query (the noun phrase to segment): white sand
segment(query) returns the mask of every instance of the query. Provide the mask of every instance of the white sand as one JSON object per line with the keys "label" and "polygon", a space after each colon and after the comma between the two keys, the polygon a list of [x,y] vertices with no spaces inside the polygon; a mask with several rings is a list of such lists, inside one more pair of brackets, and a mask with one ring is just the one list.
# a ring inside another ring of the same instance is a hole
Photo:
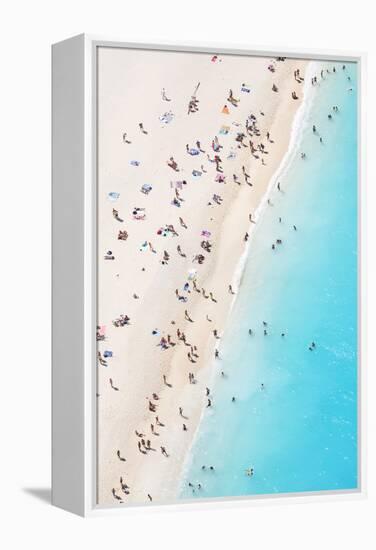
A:
{"label": "white sand", "polygon": [[[99,343],[98,350],[112,349],[114,356],[108,359],[108,368],[98,364],[98,504],[115,504],[112,489],[128,503],[147,503],[149,493],[157,503],[176,499],[182,467],[207,400],[205,390],[214,361],[214,329],[222,333],[233,297],[228,291],[238,260],[244,249],[244,236],[249,227],[249,213],[254,213],[288,147],[293,118],[300,103],[303,86],[294,79],[293,71],[299,69],[303,76],[307,62],[299,60],[275,62],[275,74],[268,70],[271,59],[224,56],[212,63],[211,55],[101,48],[99,53],[98,122],[98,325],[106,325],[106,341]],[[223,148],[219,153],[227,184],[215,182],[215,164],[208,161],[206,152],[213,158],[212,140],[216,135]],[[216,303],[194,291],[183,292],[191,268],[197,269],[197,286],[213,293]],[[247,147],[238,148],[235,139],[238,130],[246,134],[245,143],[264,144],[268,153],[254,158]],[[188,347],[176,337],[177,327],[186,334],[187,341],[197,347],[199,357],[194,365],[187,358]],[[183,179],[188,182],[179,193],[184,200],[179,208],[170,204],[175,194],[169,182]],[[251,113],[255,115],[262,136],[248,137],[244,122]],[[156,451],[138,452],[136,430],[142,433]],[[199,112],[187,114],[188,102],[198,82]],[[208,253],[201,248],[201,230],[211,231],[212,252]],[[157,230],[171,223],[180,236],[159,236]],[[131,317],[130,326],[116,327],[111,322],[123,313]],[[194,148],[198,139],[206,153],[192,157],[186,151],[186,144]],[[164,351],[157,346],[162,334],[177,344]],[[176,115],[168,125],[161,123],[157,117],[170,110]],[[133,207],[145,208],[146,220],[133,220]],[[235,108],[227,100],[229,88],[240,101]],[[175,173],[166,163],[172,155],[181,170]],[[130,488],[130,496],[121,492],[120,475]],[[139,191],[145,182],[154,187],[148,196]],[[223,197],[222,206],[211,202],[213,192]],[[201,252],[205,257],[204,264],[193,263],[192,258]],[[118,230],[126,230],[129,235],[126,241],[117,240]],[[208,172],[193,178],[192,169],[200,170],[201,163]],[[242,165],[250,175],[253,187],[246,185]],[[144,241],[150,242],[156,251],[140,250]],[[110,192],[121,193],[116,203],[107,199]],[[188,297],[187,303],[178,302],[175,290]],[[167,266],[161,264],[165,249],[171,255]],[[228,135],[218,134],[222,124],[231,127]],[[157,413],[148,411],[148,399],[157,405]],[[103,260],[107,250],[112,250],[115,260]],[[188,372],[194,372],[197,384],[189,384]],[[239,91],[244,82],[251,88],[250,94]],[[116,208],[123,223],[114,219],[111,208]],[[171,102],[162,101],[161,93],[163,87]],[[132,144],[124,144],[122,136],[125,131]],[[156,413],[165,427],[154,425]],[[237,154],[236,159],[226,159],[231,149]],[[183,319],[186,308],[194,323]],[[179,216],[183,218],[189,229],[179,226]],[[164,457],[159,449],[164,445],[170,457]],[[295,89],[300,99],[295,102],[290,95]],[[137,126],[141,121],[148,134],[143,134]],[[226,103],[229,109],[229,116],[220,112]],[[130,160],[139,160],[140,166],[130,166]],[[180,406],[189,420],[179,417]],[[119,449],[126,462],[120,461],[116,454]],[[269,143],[265,137],[268,130],[274,143]],[[163,384],[163,373],[173,388]],[[186,258],[176,253],[179,244]],[[233,174],[238,176],[241,186],[233,181]],[[109,378],[120,391],[110,388]],[[151,434],[151,422],[159,435]],[[272,91],[273,82],[278,86],[278,93]],[[152,336],[153,329],[159,329],[159,336]],[[152,393],[157,393],[159,400],[152,400]],[[183,421],[189,430],[183,431]]]}

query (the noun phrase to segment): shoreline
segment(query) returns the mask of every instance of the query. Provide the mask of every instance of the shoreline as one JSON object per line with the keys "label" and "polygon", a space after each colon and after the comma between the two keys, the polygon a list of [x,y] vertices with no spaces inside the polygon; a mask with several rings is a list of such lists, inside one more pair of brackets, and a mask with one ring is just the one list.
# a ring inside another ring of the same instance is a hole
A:
{"label": "shoreline", "polygon": [[[299,382],[300,364],[310,366],[312,357],[306,358],[300,342],[310,338],[310,330],[299,316],[310,308],[297,306],[291,301],[295,288],[299,291],[299,272],[293,281],[286,279],[289,263],[295,265],[303,240],[313,241],[312,231],[316,230],[317,216],[309,214],[309,203],[314,200],[315,207],[312,212],[316,212],[320,220],[331,220],[332,208],[337,208],[328,199],[322,210],[318,206],[318,195],[327,198],[335,193],[326,190],[331,187],[326,184],[332,179],[337,185],[335,168],[322,184],[321,169],[325,172],[328,161],[339,134],[343,134],[343,120],[348,114],[338,86],[346,86],[344,74],[337,67],[337,76],[321,77],[319,86],[315,86],[295,116],[290,147],[293,157],[290,162],[284,157],[275,175],[270,197],[277,210],[269,209],[263,210],[262,224],[252,236],[255,246],[251,248],[252,257],[248,263],[243,280],[244,292],[238,298],[239,303],[228,325],[229,333],[222,347],[225,370],[234,366],[234,372],[227,383],[216,378],[219,406],[214,415],[205,415],[193,443],[190,456],[186,461],[180,496],[187,499],[216,498],[223,496],[243,495],[244,485],[240,479],[246,465],[241,458],[251,457],[249,462],[259,475],[251,483],[250,494],[270,494],[270,484],[284,483],[287,478],[293,484],[295,470],[290,469],[291,477],[279,475],[278,465],[280,428],[288,423],[300,429],[304,423],[289,417],[293,415],[293,409],[288,412],[282,408],[286,405],[285,392],[301,394],[305,391],[310,391],[309,372],[305,373],[305,387]],[[277,265],[275,258],[268,251],[268,241],[274,242],[276,237],[281,237],[286,247],[278,263],[278,270],[269,278],[270,269]],[[334,351],[326,346],[328,335],[317,330],[314,319],[310,325],[311,335],[320,342],[320,353],[325,354]],[[267,441],[263,442],[263,429],[275,426],[276,442],[272,448]],[[267,320],[272,340],[264,340],[259,325],[262,319]],[[290,338],[286,349],[278,335],[280,330],[295,338],[293,343]],[[201,465],[215,464],[217,476],[201,471]],[[322,135],[326,147],[322,147],[312,131],[312,122],[317,125],[321,142]],[[331,119],[332,105],[338,105],[343,117]],[[263,397],[259,392],[261,380],[272,393]],[[285,314],[281,315],[281,311],[288,311],[291,306],[291,326],[285,325]],[[302,265],[310,265],[313,273],[316,268],[308,252]],[[321,63],[313,62],[311,72],[316,75],[320,73]],[[288,194],[285,199],[274,186],[279,178],[281,183],[281,189]],[[232,449],[233,457],[221,456],[221,449]],[[254,405],[255,418],[248,423],[246,417]],[[247,338],[247,325],[255,329],[252,339]],[[325,417],[320,417],[320,407],[316,412],[319,425],[326,422]],[[322,249],[318,244],[311,255],[318,258]],[[300,160],[301,150],[307,153],[308,164]],[[291,234],[292,223],[296,223],[301,232]],[[281,295],[281,288],[286,299],[280,303],[274,299]],[[229,402],[234,394],[237,402],[236,410]],[[294,365],[294,353],[304,356]],[[278,403],[282,404],[281,419],[278,421]],[[298,453],[298,446],[292,446],[291,454]],[[282,216],[284,226],[278,225],[278,216]],[[315,283],[310,285],[313,290],[319,277],[316,272]],[[327,63],[322,68],[332,73]],[[318,193],[314,192],[313,183],[317,183]],[[229,432],[222,434],[222,425]],[[325,359],[321,359],[320,367],[325,365]],[[320,483],[313,479],[317,486],[320,491]],[[295,206],[301,204],[301,208],[297,212]],[[324,294],[323,301],[331,301]],[[193,483],[192,489],[187,485],[188,481]],[[308,299],[315,295],[312,289]],[[342,142],[338,146],[350,147]],[[336,81],[324,84],[327,79]],[[323,372],[315,378],[328,374]],[[305,76],[308,81],[309,68]],[[264,421],[259,422],[260,413]],[[271,457],[271,447],[275,453]],[[260,253],[264,259],[259,261]],[[322,94],[318,90],[323,86]],[[340,335],[338,344],[342,344]]]}
{"label": "shoreline", "polygon": [[[255,223],[250,222],[248,231],[249,235],[249,240],[245,243],[243,252],[235,269],[232,281],[232,286],[235,292],[226,320],[226,324],[221,338],[225,337],[234,306],[237,300],[245,270],[249,252],[256,229],[255,224],[260,221],[267,205],[267,201],[270,197],[276,186],[277,180],[282,178],[288,170],[297,153],[300,144],[302,140],[303,132],[306,125],[304,122],[308,115],[313,103],[316,90],[310,83],[310,79],[315,73],[315,66],[321,63],[314,61],[309,61],[305,70],[304,77],[303,99],[296,112],[291,126],[289,145],[287,150],[275,172],[272,177],[263,197],[255,211],[254,216]],[[203,408],[195,433],[192,439],[191,445],[182,467],[182,472],[178,492],[180,493],[183,485],[186,481],[186,476],[189,469],[189,465],[193,458],[191,455],[199,436],[200,429],[205,413],[205,408]],[[220,351],[222,340],[219,340],[215,346],[216,350]],[[215,362],[214,360],[211,367],[212,373],[212,377],[214,380]]]}
{"label": "shoreline", "polygon": [[[99,415],[99,504],[113,503],[110,487],[119,492],[119,475],[126,479],[132,492],[123,502],[144,502],[148,491],[160,502],[170,501],[176,498],[185,461],[189,454],[205,408],[205,397],[203,389],[214,372],[213,357],[216,341],[212,341],[212,329],[202,317],[203,309],[212,317],[219,334],[223,335],[236,295],[230,298],[226,288],[233,278],[245,248],[243,240],[234,243],[232,234],[244,235],[249,229],[248,214],[251,209],[254,216],[270,186],[277,162],[290,142],[283,133],[286,121],[291,124],[304,100],[291,103],[291,74],[285,65],[279,64],[277,76],[272,77],[282,89],[277,97],[267,91],[271,79],[268,72],[260,73],[261,84],[252,97],[255,104],[248,111],[267,106],[270,110],[264,118],[259,119],[264,134],[266,127],[276,142],[272,148],[269,144],[271,163],[264,167],[250,157],[250,163],[246,162],[249,151],[240,149],[234,166],[229,159],[224,160],[226,175],[238,170],[243,162],[258,185],[250,189],[243,184],[239,188],[229,181],[220,191],[225,199],[225,207],[201,208],[207,190],[197,182],[191,181],[185,194],[188,210],[181,211],[184,220],[188,219],[189,229],[207,227],[215,237],[215,250],[203,266],[197,266],[197,284],[211,290],[220,300],[214,305],[192,291],[189,297],[188,311],[195,323],[188,323],[183,316],[184,306],[170,298],[168,303],[159,305],[154,298],[155,294],[170,296],[175,288],[179,288],[185,272],[194,265],[188,258],[198,251],[191,239],[179,229],[179,236],[176,240],[188,254],[183,268],[177,268],[178,257],[173,259],[175,263],[161,268],[156,262],[157,258],[145,250],[133,259],[135,265],[125,264],[125,272],[120,271],[118,281],[113,266],[100,268],[99,277],[100,290],[104,294],[107,287],[115,284],[121,296],[126,294],[124,290],[131,282],[134,289],[135,277],[148,310],[147,318],[137,302],[126,299],[126,310],[131,318],[131,326],[119,329],[111,327],[109,321],[118,310],[119,294],[107,295],[99,308],[99,324],[105,323],[108,327],[108,339],[116,354],[109,368],[100,368],[98,373],[100,394]],[[136,446],[135,429],[146,433],[155,415],[145,410],[145,401],[152,392],[159,394],[158,413],[168,429],[160,429],[160,438],[152,437],[154,446],[165,445],[171,456],[167,459],[154,452],[153,457],[140,455]],[[181,144],[198,136],[197,124],[212,136],[224,116],[213,115],[210,121],[195,114],[196,119],[176,120],[177,124],[193,124],[190,136],[180,139]],[[156,351],[143,345],[153,326],[158,328],[162,336],[170,332],[177,345],[164,351]],[[187,334],[187,340],[197,346],[200,358],[197,366],[186,365],[186,348],[177,341],[174,333],[176,326]],[[137,246],[149,234],[140,223],[130,233],[128,245]],[[176,412],[181,404],[189,417],[189,431],[182,436],[181,421]],[[106,247],[114,227],[107,222],[109,235],[100,235],[100,247]],[[303,71],[308,63],[304,61],[289,60],[289,69],[299,67]],[[149,219],[152,235],[161,222],[159,212],[157,217]],[[194,370],[198,384],[187,384],[187,369]],[[107,386],[109,374],[121,390],[116,394]],[[129,190],[128,204],[141,203],[138,195]],[[116,449],[127,455],[124,468],[116,457]],[[143,265],[147,267],[143,279],[131,273]],[[257,59],[258,71],[266,71],[267,59]],[[211,94],[210,103],[224,104],[219,90],[217,99]],[[166,388],[161,381],[163,372],[174,389]],[[110,141],[104,144],[105,157],[112,154]],[[163,243],[171,255],[170,245],[174,237],[169,236]],[[182,146],[173,148],[180,165]],[[170,221],[174,219],[176,212],[171,207],[166,215]],[[229,139],[219,137],[226,151],[230,146]],[[124,250],[112,245],[116,257],[121,256]],[[170,191],[161,188],[160,195],[168,198]],[[171,178],[171,172],[161,172],[160,178]],[[102,221],[107,205],[103,204],[99,215]],[[196,167],[192,159],[186,159],[183,164]],[[132,387],[132,396],[127,392],[125,400],[123,390]],[[202,56],[202,78],[207,72]],[[161,242],[152,237],[153,244],[158,249]],[[100,181],[105,182],[108,176],[103,172]],[[108,190],[112,191],[113,183],[109,178]],[[213,216],[210,221],[204,218],[208,212]],[[216,189],[218,184],[208,184],[210,189]],[[155,125],[151,131],[162,134]],[[161,269],[169,276],[158,275]],[[166,158],[166,153],[159,154],[158,158]],[[142,328],[141,334],[136,332],[136,327]],[[121,357],[126,358],[125,370]],[[114,264],[119,271],[123,265]],[[231,118],[238,114],[234,109]],[[265,95],[270,95],[269,104]],[[175,327],[171,327],[171,318]]]}

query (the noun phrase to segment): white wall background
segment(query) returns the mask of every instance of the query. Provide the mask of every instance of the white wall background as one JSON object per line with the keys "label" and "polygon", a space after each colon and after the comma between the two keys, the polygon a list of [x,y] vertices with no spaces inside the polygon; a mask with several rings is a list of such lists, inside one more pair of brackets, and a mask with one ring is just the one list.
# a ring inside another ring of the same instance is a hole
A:
{"label": "white wall background", "polygon": [[[0,21],[1,59],[0,69],[1,211],[1,276],[0,443],[0,546],[6,549],[30,548],[53,549],[89,547],[97,549],[114,546],[133,548],[212,548],[303,549],[332,548],[369,550],[376,547],[375,522],[376,513],[375,387],[373,333],[375,294],[373,286],[375,261],[374,242],[375,167],[372,161],[376,153],[374,130],[376,91],[376,30],[371,1],[346,2],[335,0],[274,0],[264,1],[240,0],[236,2],[160,0],[128,2],[124,0],[14,0],[2,4]],[[81,32],[85,32],[132,41],[187,40],[239,43],[257,46],[368,51],[368,98],[366,109],[369,160],[368,213],[369,223],[368,292],[369,332],[368,369],[368,432],[369,495],[367,500],[335,503],[264,505],[248,508],[178,513],[158,512],[83,521],[46,503],[50,474],[50,347],[50,44]]]}

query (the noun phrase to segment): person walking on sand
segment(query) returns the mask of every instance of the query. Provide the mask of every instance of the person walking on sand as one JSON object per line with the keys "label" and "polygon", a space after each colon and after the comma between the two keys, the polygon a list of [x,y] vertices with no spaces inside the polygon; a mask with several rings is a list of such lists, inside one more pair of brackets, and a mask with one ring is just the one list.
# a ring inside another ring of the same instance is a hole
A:
{"label": "person walking on sand", "polygon": [[179,221],[181,226],[186,229],[188,229],[188,228],[186,224],[182,218],[180,217],[179,216]]}
{"label": "person walking on sand", "polygon": [[167,382],[167,380],[166,375],[163,375],[163,381],[165,385],[171,388],[172,386],[171,384]]}
{"label": "person walking on sand", "polygon": [[167,452],[165,447],[163,446],[160,447],[161,451],[161,452],[163,456],[167,457],[169,456]]}
{"label": "person walking on sand", "polygon": [[158,416],[155,417],[156,423],[157,425],[161,427],[163,427],[166,425],[164,424],[160,421]]}
{"label": "person walking on sand", "polygon": [[169,162],[168,160],[167,165],[173,169],[174,171],[178,172],[180,171],[176,162],[173,157],[170,157]]}
{"label": "person walking on sand", "polygon": [[228,287],[228,290],[230,294],[234,295],[235,293],[233,290],[231,283]]}
{"label": "person walking on sand", "polygon": [[185,319],[190,322],[194,322],[190,317],[186,309],[184,313],[185,315]]}
{"label": "person walking on sand", "polygon": [[127,460],[121,456],[120,450],[117,450],[117,454],[116,452],[118,459],[119,457],[119,460],[124,462]]}
{"label": "person walking on sand", "polygon": [[186,258],[186,254],[182,252],[180,245],[177,245],[177,251],[178,253],[181,257]]}
{"label": "person walking on sand", "polygon": [[121,503],[123,502],[121,497],[116,494],[115,489],[116,488],[112,488],[112,493],[115,499]]}
{"label": "person walking on sand", "polygon": [[161,91],[162,98],[163,100],[168,102],[172,100],[168,98],[165,91],[165,88],[162,88],[162,93]]}
{"label": "person walking on sand", "polygon": [[148,132],[144,129],[143,124],[144,123],[139,123],[139,127],[142,133],[144,134],[148,134]]}

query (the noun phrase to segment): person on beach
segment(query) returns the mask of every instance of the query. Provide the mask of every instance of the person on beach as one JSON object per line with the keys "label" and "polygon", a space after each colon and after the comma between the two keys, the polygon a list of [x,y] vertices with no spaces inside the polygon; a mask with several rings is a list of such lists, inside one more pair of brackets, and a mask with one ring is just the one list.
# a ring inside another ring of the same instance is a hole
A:
{"label": "person on beach", "polygon": [[119,388],[114,385],[113,382],[112,378],[109,378],[109,382],[112,389],[116,391],[119,391]]}
{"label": "person on beach", "polygon": [[117,454],[116,452],[118,458],[119,458],[120,461],[124,462],[127,460],[121,456],[120,450],[117,450]]}
{"label": "person on beach", "polygon": [[180,256],[184,258],[186,258],[186,254],[182,252],[180,245],[177,246],[177,251]]}
{"label": "person on beach", "polygon": [[171,384],[167,382],[167,379],[165,375],[163,375],[163,381],[165,386],[166,384],[166,386],[171,388],[172,386]]}
{"label": "person on beach", "polygon": [[139,127],[142,133],[144,134],[148,134],[148,132],[144,129],[143,124],[144,123],[139,123]]}
{"label": "person on beach", "polygon": [[176,162],[173,157],[170,157],[169,161],[167,161],[167,165],[173,169],[174,171],[178,172],[180,171]]}
{"label": "person on beach", "polygon": [[113,216],[117,221],[122,222],[123,222],[123,218],[122,220],[119,216],[119,214],[117,210],[113,208],[112,211]]}
{"label": "person on beach", "polygon": [[167,452],[165,447],[163,446],[160,447],[161,451],[161,452],[163,456],[167,457],[169,456]]}
{"label": "person on beach", "polygon": [[182,218],[180,216],[179,218],[179,222],[182,227],[186,229],[188,229],[187,225],[186,224]]}
{"label": "person on beach", "polygon": [[120,483],[122,491],[126,494],[129,494],[129,486],[124,482],[122,477],[120,477]]}
{"label": "person on beach", "polygon": [[169,102],[172,100],[168,98],[166,94],[165,88],[162,88],[161,95],[162,95],[162,99],[165,101]]}
{"label": "person on beach", "polygon": [[116,494],[115,488],[112,488],[112,493],[115,499],[121,503],[123,502],[121,497]]}
{"label": "person on beach", "polygon": [[107,367],[108,365],[107,361],[103,359],[100,351],[98,351],[97,356],[98,356],[98,360],[101,365]]}
{"label": "person on beach", "polygon": [[233,92],[230,88],[229,93],[229,95],[227,99],[234,107],[238,107],[239,99],[235,99],[233,95]]}
{"label": "person on beach", "polygon": [[193,323],[194,322],[189,315],[187,311],[188,310],[185,310],[184,315],[185,315],[185,319],[188,321]]}
{"label": "person on beach", "polygon": [[233,290],[231,283],[228,287],[228,290],[231,295],[234,295],[235,293]]}
{"label": "person on beach", "polygon": [[158,416],[156,416],[155,419],[157,425],[161,427],[162,427],[166,426],[161,422],[160,421]]}

